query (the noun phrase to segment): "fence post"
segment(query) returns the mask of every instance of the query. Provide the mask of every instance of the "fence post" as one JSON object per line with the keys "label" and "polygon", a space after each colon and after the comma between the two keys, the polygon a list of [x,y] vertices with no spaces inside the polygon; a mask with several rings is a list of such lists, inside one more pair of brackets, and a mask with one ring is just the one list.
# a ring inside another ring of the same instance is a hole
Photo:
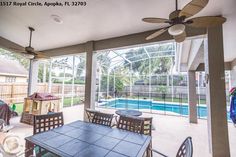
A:
{"label": "fence post", "polygon": [[11,87],[11,92],[10,99],[10,103],[13,103],[14,95],[14,84],[12,82]]}
{"label": "fence post", "polygon": [[139,109],[139,102],[140,104],[139,95],[139,91],[138,94],[138,111]]}
{"label": "fence post", "polygon": [[164,99],[164,104],[165,116],[166,114],[166,105],[165,98],[165,94],[162,94],[162,98]]}
{"label": "fence post", "polygon": [[[197,99],[197,117],[200,118],[201,118],[200,107],[200,99]],[[197,96],[200,97],[200,94]]]}
{"label": "fence post", "polygon": [[115,95],[115,110],[117,108],[116,103],[116,99],[117,93],[113,94]]}
{"label": "fence post", "polygon": [[47,91],[47,85],[48,84],[44,83],[44,93],[48,92]]}
{"label": "fence post", "polygon": [[129,106],[128,105],[128,93],[127,90],[125,96],[126,94],[126,108],[127,110]]}
{"label": "fence post", "polygon": [[152,92],[150,92],[150,108],[151,114],[153,109],[152,100],[152,95],[153,97]]}
{"label": "fence post", "polygon": [[180,104],[181,108],[180,106],[181,111],[180,112],[181,116],[183,116],[183,112],[182,101],[182,94],[181,92],[179,98],[180,96]]}

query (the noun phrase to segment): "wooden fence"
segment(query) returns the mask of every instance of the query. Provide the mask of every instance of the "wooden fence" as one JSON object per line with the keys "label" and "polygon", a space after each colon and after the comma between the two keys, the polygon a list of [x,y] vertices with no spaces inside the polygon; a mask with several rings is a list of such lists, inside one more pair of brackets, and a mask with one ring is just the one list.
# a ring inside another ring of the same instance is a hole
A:
{"label": "wooden fence", "polygon": [[[7,103],[19,103],[23,102],[25,97],[27,97],[27,93],[28,85],[27,83],[0,83],[0,99],[6,102]],[[68,84],[65,84],[64,87],[64,96],[67,97],[77,96],[84,97],[85,86],[83,85],[74,85],[74,93],[72,96],[72,85]],[[52,84],[51,93],[57,96],[61,97],[62,95],[62,88],[63,90],[62,84]],[[48,92],[48,84],[40,83],[37,86],[37,92]]]}

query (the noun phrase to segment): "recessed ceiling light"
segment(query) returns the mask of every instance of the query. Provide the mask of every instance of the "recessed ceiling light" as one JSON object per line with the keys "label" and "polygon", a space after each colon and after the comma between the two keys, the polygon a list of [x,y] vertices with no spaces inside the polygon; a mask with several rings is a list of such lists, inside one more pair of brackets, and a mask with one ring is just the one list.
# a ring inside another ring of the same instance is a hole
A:
{"label": "recessed ceiling light", "polygon": [[62,18],[60,16],[56,15],[51,15],[51,18],[58,24],[62,24],[63,22]]}

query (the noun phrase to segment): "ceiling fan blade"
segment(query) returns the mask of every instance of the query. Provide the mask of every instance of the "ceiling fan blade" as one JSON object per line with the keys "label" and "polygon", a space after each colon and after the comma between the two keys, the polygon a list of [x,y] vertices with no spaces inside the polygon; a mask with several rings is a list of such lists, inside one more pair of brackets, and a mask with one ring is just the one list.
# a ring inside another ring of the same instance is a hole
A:
{"label": "ceiling fan blade", "polygon": [[199,12],[208,4],[209,0],[193,0],[190,2],[180,11],[179,16],[179,17],[184,16],[187,18],[192,16],[198,13]]}
{"label": "ceiling fan blade", "polygon": [[169,23],[169,20],[168,19],[160,18],[156,18],[150,17],[148,18],[143,18],[142,21],[150,23]]}
{"label": "ceiling fan blade", "polygon": [[16,53],[23,53],[24,52],[25,54],[25,49],[24,48],[20,49],[12,48],[14,47],[9,47],[9,51],[12,51]]}
{"label": "ceiling fan blade", "polygon": [[49,59],[51,57],[49,57],[43,53],[41,52],[37,52],[39,51],[33,53],[35,53],[35,58],[39,58],[38,59],[40,58],[45,59]]}
{"label": "ceiling fan blade", "polygon": [[191,21],[189,25],[188,23],[188,26],[197,27],[213,27],[224,23],[225,21],[226,23],[226,18],[222,17],[212,16],[206,16],[204,17],[199,17],[188,20],[188,21],[186,22]]}
{"label": "ceiling fan blade", "polygon": [[185,30],[182,34],[175,36],[173,36],[176,42],[178,43],[183,42],[186,38],[186,33]]}
{"label": "ceiling fan blade", "polygon": [[165,28],[159,30],[152,34],[147,37],[146,36],[146,40],[150,40],[164,33],[168,28],[169,27]]}
{"label": "ceiling fan blade", "polygon": [[25,51],[24,47],[22,47],[22,46],[15,43],[11,41],[0,36],[1,49],[2,48],[3,48],[7,50],[16,52],[17,50],[17,52],[21,51]]}

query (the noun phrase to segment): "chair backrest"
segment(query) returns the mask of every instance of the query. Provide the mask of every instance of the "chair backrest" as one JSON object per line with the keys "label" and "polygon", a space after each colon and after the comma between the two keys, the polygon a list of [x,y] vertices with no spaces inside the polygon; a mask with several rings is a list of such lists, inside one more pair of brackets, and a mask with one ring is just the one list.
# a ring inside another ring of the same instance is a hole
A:
{"label": "chair backrest", "polygon": [[152,134],[152,117],[142,117],[144,121],[143,124],[143,133],[144,135],[148,135],[151,136]]}
{"label": "chair backrest", "polygon": [[96,112],[93,117],[92,122],[93,123],[107,126],[111,127],[113,116],[113,114],[108,114],[100,112]]}
{"label": "chair backrest", "polygon": [[143,126],[144,120],[140,118],[136,117],[127,116],[123,116],[121,115],[118,122],[117,127],[117,128],[133,132],[141,134],[143,133]]}
{"label": "chair backrest", "polygon": [[95,114],[95,113],[99,113],[99,111],[88,108],[86,108],[85,111],[89,122],[92,122],[93,118]]}
{"label": "chair backrest", "polygon": [[193,153],[192,139],[191,137],[187,137],[180,147],[177,153],[176,157],[192,157]]}
{"label": "chair backrest", "polygon": [[0,119],[0,132],[3,130],[5,125],[5,121],[2,119]]}
{"label": "chair backrest", "polygon": [[57,112],[59,113],[55,113],[44,115],[35,115],[34,118],[34,128],[33,133],[36,134],[50,130],[64,125],[63,113],[61,112]]}

